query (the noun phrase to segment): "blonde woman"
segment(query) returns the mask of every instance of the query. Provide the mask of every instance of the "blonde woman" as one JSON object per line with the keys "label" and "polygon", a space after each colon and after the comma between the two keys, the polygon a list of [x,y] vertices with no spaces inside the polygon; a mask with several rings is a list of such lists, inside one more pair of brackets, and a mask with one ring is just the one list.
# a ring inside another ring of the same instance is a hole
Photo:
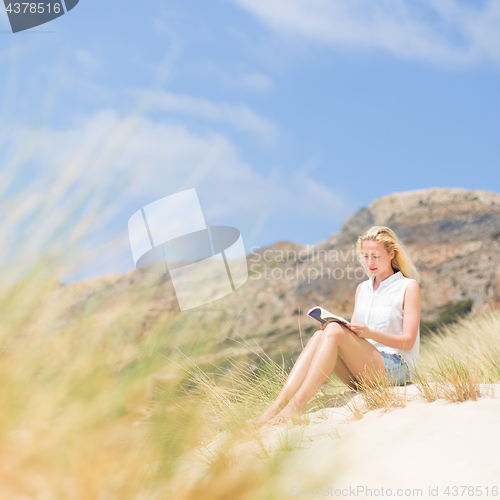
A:
{"label": "blonde woman", "polygon": [[385,226],[373,226],[358,238],[358,251],[360,260],[370,279],[359,284],[356,291],[354,313],[350,322],[345,326],[338,323],[327,323],[314,333],[297,360],[277,398],[261,416],[250,421],[256,425],[282,423],[305,412],[306,404],[332,373],[350,388],[356,390],[362,380],[371,385],[377,378],[386,377],[392,385],[402,385],[409,381],[418,359],[420,338],[420,306],[419,275],[403,245],[392,230]]}

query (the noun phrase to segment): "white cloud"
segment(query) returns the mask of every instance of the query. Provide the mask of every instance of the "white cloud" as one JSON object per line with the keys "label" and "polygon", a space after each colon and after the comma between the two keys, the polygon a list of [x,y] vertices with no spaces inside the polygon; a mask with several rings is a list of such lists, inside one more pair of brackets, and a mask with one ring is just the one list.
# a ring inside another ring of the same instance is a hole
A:
{"label": "white cloud", "polygon": [[247,90],[258,91],[267,91],[272,90],[273,86],[273,81],[269,76],[259,73],[244,73],[235,78],[230,80],[232,84],[239,87]]}
{"label": "white cloud", "polygon": [[98,70],[102,68],[102,61],[96,56],[87,49],[80,49],[76,51],[75,56],[76,61],[82,65],[86,70]]}
{"label": "white cloud", "polygon": [[493,0],[483,2],[483,7],[457,0],[422,0],[418,2],[407,0],[230,0],[257,17],[264,23],[282,34],[301,37],[317,42],[339,47],[356,47],[381,49],[402,58],[417,59],[452,65],[465,65],[486,60],[500,65],[500,2]]}
{"label": "white cloud", "polygon": [[0,63],[13,59],[17,58],[23,54],[23,52],[27,52],[28,44],[20,45],[13,45],[7,48],[0,51]]}
{"label": "white cloud", "polygon": [[209,100],[163,91],[137,91],[139,97],[143,99],[148,110],[158,112],[174,113],[182,115],[193,116],[211,122],[217,122],[227,124],[239,130],[256,134],[267,143],[272,144],[277,140],[278,133],[276,127],[270,120],[257,114],[246,105],[236,105],[223,102],[213,102]]}
{"label": "white cloud", "polygon": [[[71,261],[81,268],[74,276],[81,278],[104,273],[124,272],[133,266],[126,235],[128,218],[139,208],[160,198],[189,188],[196,187],[207,222],[234,225],[242,231],[247,251],[253,245],[266,218],[281,227],[289,225],[291,234],[299,224],[310,224],[311,217],[336,224],[341,222],[349,212],[341,196],[327,185],[314,180],[307,169],[302,169],[289,176],[263,174],[242,160],[236,147],[225,136],[215,132],[195,133],[183,125],[140,117],[122,117],[113,110],[103,110],[80,120],[69,129],[36,131],[26,128],[15,128],[8,139],[13,148],[0,172],[2,185],[9,179],[9,172],[19,172],[25,183],[25,188],[15,203],[3,204],[0,209],[7,217],[0,230],[0,241],[9,242],[11,251],[21,260],[28,260],[49,243],[63,240],[67,243],[82,232],[87,253],[71,253]],[[83,213],[94,214],[87,222],[68,229],[56,237],[55,229],[78,207]],[[26,215],[35,217],[25,234],[18,234],[14,228]],[[30,155],[27,162],[15,157],[16,153]],[[23,164],[30,167],[29,178],[22,168]],[[87,267],[81,267],[90,258]]]}

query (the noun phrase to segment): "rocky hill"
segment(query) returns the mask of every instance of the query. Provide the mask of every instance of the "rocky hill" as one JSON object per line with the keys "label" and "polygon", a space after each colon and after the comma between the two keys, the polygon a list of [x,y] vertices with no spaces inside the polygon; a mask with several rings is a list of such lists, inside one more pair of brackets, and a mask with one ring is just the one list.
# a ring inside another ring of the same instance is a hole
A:
{"label": "rocky hill", "polygon": [[486,191],[470,191],[462,189],[427,189],[393,194],[375,201],[370,206],[359,211],[346,222],[336,240],[336,246],[352,243],[360,232],[373,224],[384,224],[392,228],[406,245],[422,276],[423,317],[427,319],[436,315],[442,306],[452,301],[472,300],[472,312],[491,306],[496,307],[500,300],[500,261],[498,251],[500,247],[500,195]]}
{"label": "rocky hill", "polygon": [[[355,246],[356,238],[371,225],[387,225],[393,229],[406,246],[422,275],[422,332],[462,312],[474,312],[500,306],[500,195],[492,192],[437,188],[392,194],[377,200],[359,211],[346,221],[340,232],[312,247],[281,241],[265,248],[255,249],[248,254],[249,280],[229,296],[193,310],[180,312],[169,275],[147,275],[135,270],[123,276],[111,276],[59,287],[52,292],[52,303],[61,303],[61,314],[69,322],[79,311],[88,310],[90,303],[95,311],[95,321],[100,319],[108,324],[122,324],[126,335],[147,335],[160,324],[173,347],[186,346],[188,342],[198,344],[210,335],[210,359],[217,363],[262,349],[274,359],[295,358],[318,324],[304,314],[311,306],[319,304],[340,314],[351,316],[356,285],[367,278],[357,260]],[[127,303],[126,311],[119,305]]]}

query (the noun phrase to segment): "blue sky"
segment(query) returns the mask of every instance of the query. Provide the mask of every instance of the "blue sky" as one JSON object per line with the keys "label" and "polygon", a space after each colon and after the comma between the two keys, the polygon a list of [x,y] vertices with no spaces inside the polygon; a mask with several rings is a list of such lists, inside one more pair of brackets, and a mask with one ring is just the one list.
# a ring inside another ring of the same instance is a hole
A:
{"label": "blue sky", "polygon": [[[492,1],[448,0],[150,0],[142,2],[81,0],[74,10],[50,23],[19,34],[11,34],[5,12],[0,12],[0,182],[13,224],[4,223],[1,239],[14,242],[4,253],[20,252],[28,258],[56,239],[65,243],[82,236],[82,250],[74,254],[75,269],[65,277],[67,281],[112,273],[123,273],[133,268],[127,233],[127,218],[144,205],[184,189],[196,187],[207,223],[239,227],[247,252],[255,245],[265,246],[282,239],[312,245],[329,238],[354,211],[391,192],[434,187],[459,187],[500,191],[499,161],[500,153],[500,3]],[[84,212],[95,216],[76,236],[69,229],[56,230],[58,216],[66,215],[75,219]],[[29,218],[37,224],[24,233],[19,229]],[[7,200],[18,191],[18,199]]]}

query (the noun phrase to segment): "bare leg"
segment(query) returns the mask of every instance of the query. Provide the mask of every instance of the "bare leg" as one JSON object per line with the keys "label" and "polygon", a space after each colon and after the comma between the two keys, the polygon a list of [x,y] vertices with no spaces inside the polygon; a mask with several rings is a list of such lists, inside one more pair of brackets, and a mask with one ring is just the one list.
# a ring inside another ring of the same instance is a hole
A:
{"label": "bare leg", "polygon": [[324,332],[323,330],[317,330],[309,340],[301,353],[297,359],[280,392],[274,401],[264,413],[261,417],[250,420],[251,423],[261,425],[280,412],[286,405],[303,383],[307,374],[312,360],[318,347],[321,343]]}
{"label": "bare leg", "polygon": [[[363,378],[375,373],[385,376],[385,366],[380,352],[370,343],[365,339],[361,339],[346,327],[332,322],[326,327],[322,336],[322,343],[318,346],[303,383],[297,391],[293,400],[293,404],[283,409],[279,415],[287,419],[296,414],[304,413],[307,403],[335,369],[339,359],[342,359],[348,371],[357,378]],[[272,423],[278,423],[284,419],[275,417]],[[347,375],[342,367],[342,376]]]}
{"label": "bare leg", "polygon": [[356,382],[358,381],[354,374],[350,371],[340,355],[339,355],[336,362],[333,370],[333,374],[343,383],[348,387],[353,390],[357,390]]}
{"label": "bare leg", "polygon": [[[319,346],[322,345],[325,334],[325,330],[317,330],[312,337],[311,337],[296,361],[279,394],[275,400],[264,413],[261,417],[250,420],[251,423],[259,425],[263,424],[276,415],[285,407],[303,383],[309,370],[310,366],[317,354]],[[353,381],[354,376],[341,358],[339,358],[336,363],[333,373],[345,384],[352,389],[357,389]]]}

